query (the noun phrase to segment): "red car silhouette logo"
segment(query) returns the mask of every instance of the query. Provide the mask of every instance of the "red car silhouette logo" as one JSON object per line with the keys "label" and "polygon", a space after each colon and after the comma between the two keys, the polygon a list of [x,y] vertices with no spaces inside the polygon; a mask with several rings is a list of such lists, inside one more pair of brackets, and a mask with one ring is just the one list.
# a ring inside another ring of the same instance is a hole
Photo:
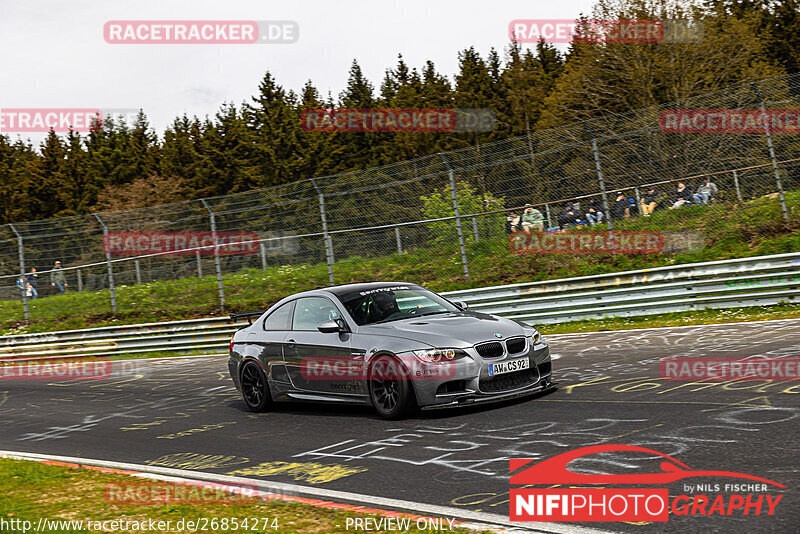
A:
{"label": "red car silhouette logo", "polygon": [[[669,456],[654,450],[638,446],[607,444],[584,447],[541,461],[512,476],[510,480],[510,484],[664,484],[691,477],[706,476],[741,478],[770,484],[782,488],[786,486],[764,478],[736,472],[693,470],[685,464]],[[588,455],[605,452],[632,452],[630,451],[647,453],[666,458],[660,465],[662,472],[634,474],[587,474],[577,473],[567,469],[567,464],[574,460]],[[529,459],[510,459],[510,472],[512,473],[536,460]]]}

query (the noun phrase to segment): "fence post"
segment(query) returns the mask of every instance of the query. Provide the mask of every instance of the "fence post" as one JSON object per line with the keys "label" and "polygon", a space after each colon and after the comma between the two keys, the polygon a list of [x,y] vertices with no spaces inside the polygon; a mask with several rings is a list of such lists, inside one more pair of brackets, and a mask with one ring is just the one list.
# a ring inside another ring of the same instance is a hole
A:
{"label": "fence post", "polygon": [[610,211],[607,196],[601,164],[598,146],[593,132],[587,122],[583,121],[582,122],[590,137],[598,180],[600,186],[605,217],[607,222],[607,227],[609,231],[613,230],[613,225]]}
{"label": "fence post", "polygon": [[77,289],[79,293],[82,292],[83,287],[82,280],[82,276],[81,269],[76,269],[77,281]]}
{"label": "fence post", "polygon": [[224,312],[225,306],[225,298],[221,267],[221,262],[219,252],[219,244],[216,226],[216,221],[215,214],[205,199],[201,199],[202,204],[209,213],[210,221],[210,226],[214,243],[214,250],[215,266],[217,277],[217,284],[221,311]]}
{"label": "fence post", "polygon": [[[790,222],[788,211],[776,156],[769,127],[769,121],[764,121],[764,128],[768,147],[777,185],[783,217],[787,224]],[[751,82],[751,87],[757,96],[762,114],[766,115],[765,104],[755,82]]]}
{"label": "fence post", "polygon": [[638,186],[634,188],[635,195],[636,201],[636,211],[641,215],[642,208],[641,207],[642,205],[640,193]]}
{"label": "fence post", "polygon": [[743,202],[743,200],[741,192],[738,178],[738,174],[736,170],[732,170],[733,174],[735,188],[737,196],[739,202]]}
{"label": "fence post", "polygon": [[545,204],[545,209],[547,220],[547,228],[544,229],[546,230],[553,226],[551,216],[549,204]]}
{"label": "fence post", "polygon": [[197,266],[198,277],[200,278],[203,276],[202,271],[202,266],[200,250],[198,249],[195,251]]}
{"label": "fence post", "polygon": [[97,213],[91,214],[95,217],[102,227],[104,236],[104,248],[106,259],[108,276],[109,280],[110,296],[112,314],[116,314],[117,310],[117,304],[115,291],[114,276],[108,238],[108,227]]}
{"label": "fence post", "polygon": [[[24,242],[22,236],[12,224],[8,224],[8,225],[17,237],[18,243],[18,250],[20,269],[20,274],[23,278],[25,275]],[[22,287],[22,298],[24,310],[24,319],[27,321],[30,317],[29,304],[24,292],[26,288]]]}
{"label": "fence post", "polygon": [[134,260],[135,265],[135,269],[136,281],[137,285],[141,285],[141,275],[140,264],[138,259]]}
{"label": "fence post", "polygon": [[449,183],[450,185],[455,218],[460,249],[462,264],[466,282],[470,281],[469,267],[466,253],[466,249],[461,217],[457,195],[453,169],[450,165],[444,154],[440,152],[438,154],[448,170]]}
{"label": "fence post", "polygon": [[328,231],[325,207],[324,195],[323,194],[317,185],[315,180],[311,178],[311,182],[318,195],[318,199],[324,240],[325,241],[326,259],[328,267],[329,281],[331,285],[335,285],[333,266],[335,261],[331,238]]}
{"label": "fence post", "polygon": [[398,254],[401,255],[402,253],[402,244],[399,226],[394,226],[397,249]]}
{"label": "fence post", "polygon": [[264,244],[261,240],[259,243],[260,257],[261,255],[262,270],[266,271],[267,267],[266,255],[265,246]]}

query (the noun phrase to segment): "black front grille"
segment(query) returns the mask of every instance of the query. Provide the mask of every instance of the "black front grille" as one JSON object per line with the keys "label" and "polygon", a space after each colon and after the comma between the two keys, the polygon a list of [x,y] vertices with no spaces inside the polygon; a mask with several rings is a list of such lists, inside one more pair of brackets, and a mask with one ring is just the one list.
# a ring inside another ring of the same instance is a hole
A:
{"label": "black front grille", "polygon": [[499,342],[489,342],[480,344],[475,347],[479,355],[484,358],[497,358],[503,356],[503,345]]}
{"label": "black front grille", "polygon": [[485,393],[493,393],[511,390],[534,384],[538,379],[538,373],[536,369],[527,369],[523,370],[487,378],[481,378],[479,384],[480,390]]}
{"label": "black front grille", "polygon": [[515,354],[524,351],[526,344],[526,338],[522,337],[515,338],[509,339],[506,342],[506,346],[509,354]]}

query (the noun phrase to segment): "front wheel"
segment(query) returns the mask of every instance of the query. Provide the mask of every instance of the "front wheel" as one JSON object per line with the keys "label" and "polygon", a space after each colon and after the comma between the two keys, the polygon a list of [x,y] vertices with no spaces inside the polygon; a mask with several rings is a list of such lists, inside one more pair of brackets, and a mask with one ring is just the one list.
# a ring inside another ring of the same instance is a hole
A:
{"label": "front wheel", "polygon": [[370,398],[375,409],[382,418],[389,419],[398,419],[408,414],[416,403],[409,376],[405,373],[401,363],[396,359],[386,356],[377,357],[370,365],[369,388]]}
{"label": "front wheel", "polygon": [[254,361],[250,360],[244,363],[241,372],[241,389],[243,398],[249,410],[256,412],[265,412],[272,402],[267,379],[261,366]]}

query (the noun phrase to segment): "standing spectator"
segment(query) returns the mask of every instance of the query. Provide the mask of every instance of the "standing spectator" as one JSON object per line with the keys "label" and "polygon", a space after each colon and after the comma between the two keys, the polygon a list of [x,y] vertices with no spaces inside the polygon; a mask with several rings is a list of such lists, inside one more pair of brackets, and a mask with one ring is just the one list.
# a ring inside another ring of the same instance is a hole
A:
{"label": "standing spectator", "polygon": [[27,283],[26,279],[24,275],[20,275],[16,282],[16,286],[20,292],[20,296],[24,299],[26,297],[27,287]]}
{"label": "standing spectator", "polygon": [[542,232],[544,229],[544,216],[540,211],[529,204],[526,204],[522,217],[522,230],[527,232],[534,231]]}
{"label": "standing spectator", "polygon": [[694,204],[708,204],[713,197],[718,194],[719,190],[717,186],[706,177],[703,180],[703,184],[698,187],[697,192],[692,196]]}
{"label": "standing spectator", "polygon": [[566,203],[562,212],[557,218],[559,226],[563,231],[567,227],[573,225],[577,222],[579,218],[574,207],[572,203]]}
{"label": "standing spectator", "polygon": [[38,294],[36,290],[32,285],[30,282],[26,282],[26,288],[25,297],[28,299],[33,299],[37,298]]}
{"label": "standing spectator", "polygon": [[690,190],[686,186],[682,181],[678,185],[676,193],[673,201],[673,205],[669,208],[672,209],[678,208],[686,204],[692,204],[692,195]]}
{"label": "standing spectator", "polygon": [[649,216],[658,207],[659,203],[659,194],[656,190],[654,186],[650,186],[645,193],[642,198],[641,203],[641,211],[644,216]]}
{"label": "standing spectator", "polygon": [[510,234],[521,230],[521,217],[515,212],[510,212],[506,220],[506,233]]}
{"label": "standing spectator", "polygon": [[616,198],[610,209],[610,215],[613,220],[618,220],[630,217],[630,205],[629,201],[621,191],[619,191]]}
{"label": "standing spectator", "polygon": [[63,294],[65,291],[65,289],[68,285],[66,281],[66,277],[62,268],[60,261],[56,261],[53,269],[50,274],[50,278],[51,286],[56,288],[58,294]]}
{"label": "standing spectator", "polygon": [[598,199],[593,197],[588,200],[587,204],[587,208],[585,216],[591,226],[600,223],[604,219],[604,214],[601,208],[601,205]]}
{"label": "standing spectator", "polygon": [[34,299],[38,298],[38,276],[36,268],[33,266],[26,276],[26,280],[30,287],[29,294],[29,298]]}

